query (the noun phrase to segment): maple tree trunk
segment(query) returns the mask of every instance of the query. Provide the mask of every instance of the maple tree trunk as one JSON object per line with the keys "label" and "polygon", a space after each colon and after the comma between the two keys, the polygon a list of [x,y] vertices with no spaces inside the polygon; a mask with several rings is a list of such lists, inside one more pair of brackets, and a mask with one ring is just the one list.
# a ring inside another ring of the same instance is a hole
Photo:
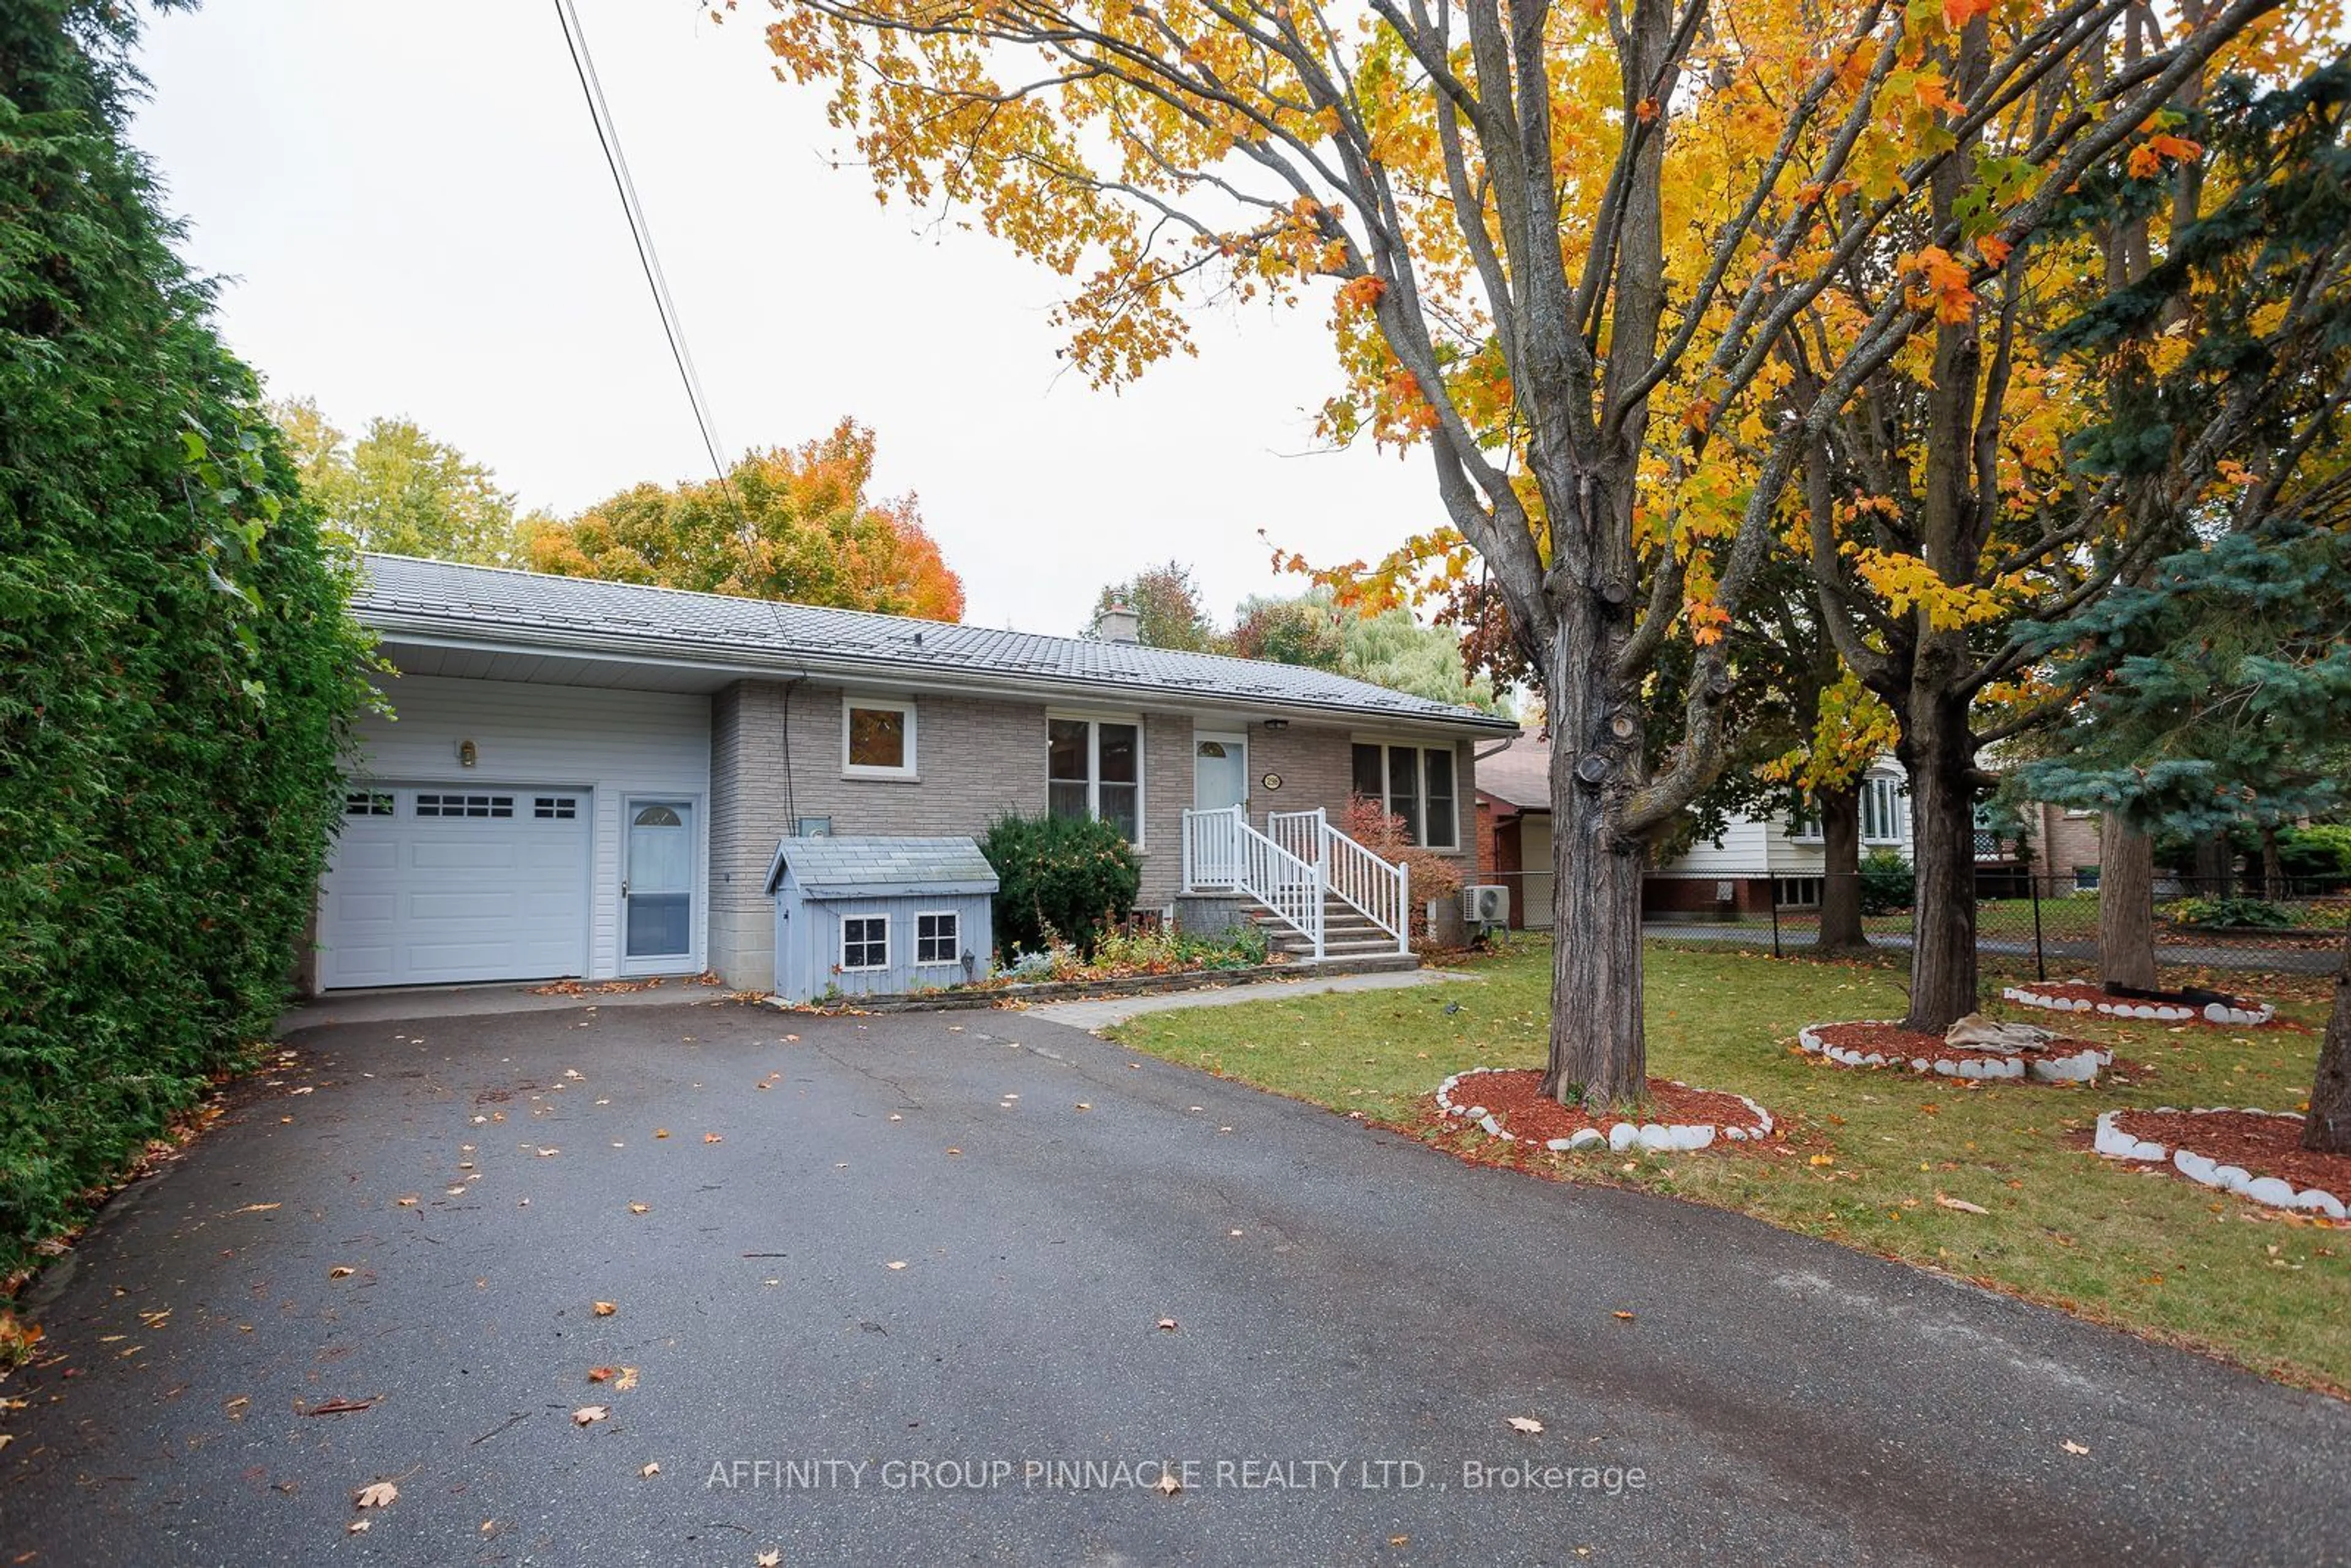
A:
{"label": "maple tree trunk", "polygon": [[1971,765],[1962,704],[1935,695],[1913,704],[1902,747],[1910,771],[1914,862],[1914,946],[1907,1029],[1938,1035],[1976,1007],[1978,992]]}
{"label": "maple tree trunk", "polygon": [[1613,825],[1628,771],[1641,756],[1637,703],[1611,676],[1617,618],[1591,595],[1577,593],[1574,607],[1561,618],[1547,695],[1553,738],[1550,782],[1553,810],[1554,931],[1552,1026],[1542,1092],[1564,1104],[1581,1103],[1593,1109],[1638,1104],[1646,1092],[1641,904],[1643,856]]}
{"label": "maple tree trunk", "polygon": [[2320,1052],[2303,1140],[2303,1147],[2319,1152],[2351,1155],[2351,925],[2346,925],[2344,963],[2337,972],[2331,1015]]}
{"label": "maple tree trunk", "polygon": [[2098,970],[2102,985],[2153,989],[2157,985],[2153,913],[2153,841],[2149,836],[2134,829],[2116,813],[2106,812],[2101,825],[2098,916]]}
{"label": "maple tree trunk", "polygon": [[1860,783],[1819,790],[1815,798],[1821,819],[1823,846],[1823,871],[1820,908],[1820,925],[1815,946],[1823,950],[1840,951],[1868,947],[1860,895]]}

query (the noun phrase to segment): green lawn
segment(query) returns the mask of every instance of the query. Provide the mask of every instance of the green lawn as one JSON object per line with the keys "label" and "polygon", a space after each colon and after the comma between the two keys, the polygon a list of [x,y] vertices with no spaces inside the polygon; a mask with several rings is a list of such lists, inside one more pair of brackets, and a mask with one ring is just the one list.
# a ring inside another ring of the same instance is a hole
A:
{"label": "green lawn", "polygon": [[[1867,963],[1819,963],[1651,943],[1647,954],[1649,1070],[1698,1087],[1742,1092],[1771,1110],[1786,1136],[1761,1153],[1551,1155],[1510,1145],[1510,1161],[1567,1180],[1621,1184],[1743,1211],[1771,1223],[1955,1274],[2158,1338],[2207,1349],[2288,1381],[2351,1393],[2351,1228],[2329,1228],[2206,1189],[2170,1174],[2126,1168],[2087,1152],[2085,1135],[2099,1111],[2120,1105],[2227,1104],[2302,1109],[2312,1080],[2316,1034],[2074,1019],[2068,1026],[2155,1070],[2141,1082],[2085,1089],[2013,1085],[1978,1088],[1898,1072],[1839,1070],[1793,1049],[1800,1023],[1900,1016],[1899,972]],[[1116,1032],[1132,1048],[1372,1120],[1411,1128],[1450,1148],[1496,1147],[1479,1133],[1431,1128],[1433,1090],[1446,1074],[1474,1065],[1537,1066],[1544,1057],[1550,946],[1534,941],[1477,965],[1479,981],[1179,1011],[1138,1018]],[[2305,979],[2283,1011],[2323,1028],[2322,989]],[[1937,1193],[1982,1206],[1985,1217],[1938,1207]]]}

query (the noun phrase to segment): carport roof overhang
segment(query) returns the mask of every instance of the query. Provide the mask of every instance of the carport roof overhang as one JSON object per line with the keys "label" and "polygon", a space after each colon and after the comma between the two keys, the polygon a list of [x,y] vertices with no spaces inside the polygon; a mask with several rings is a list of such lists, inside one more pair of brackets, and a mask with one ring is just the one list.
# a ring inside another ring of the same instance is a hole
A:
{"label": "carport roof overhang", "polygon": [[1262,698],[1141,683],[1081,680],[1033,673],[1015,676],[939,671],[914,661],[774,656],[756,648],[729,649],[721,656],[705,643],[568,631],[552,635],[537,627],[527,636],[505,636],[478,623],[455,628],[436,618],[367,610],[360,619],[378,634],[381,654],[402,674],[709,695],[740,680],[814,681],[870,691],[960,695],[1095,706],[1125,706],[1260,722],[1274,717],[1350,725],[1366,731],[1441,731],[1470,736],[1517,733],[1516,721],[1468,710],[1443,715],[1383,710],[1290,698]]}

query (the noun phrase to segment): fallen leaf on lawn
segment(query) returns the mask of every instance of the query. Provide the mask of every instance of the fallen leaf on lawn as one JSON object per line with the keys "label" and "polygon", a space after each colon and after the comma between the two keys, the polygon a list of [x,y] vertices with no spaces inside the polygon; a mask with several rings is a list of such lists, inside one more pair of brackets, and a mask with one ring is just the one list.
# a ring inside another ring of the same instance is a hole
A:
{"label": "fallen leaf on lawn", "polygon": [[581,1406],[573,1411],[572,1417],[575,1423],[583,1427],[608,1418],[610,1414],[609,1406],[601,1405]]}
{"label": "fallen leaf on lawn", "polygon": [[362,1509],[387,1507],[397,1499],[399,1493],[395,1483],[381,1480],[360,1490],[357,1494],[357,1506]]}
{"label": "fallen leaf on lawn", "polygon": [[633,1202],[628,1205],[629,1211],[634,1214],[641,1215],[650,1212],[650,1205],[639,1202]]}
{"label": "fallen leaf on lawn", "polygon": [[1970,1214],[1985,1215],[1989,1212],[1986,1208],[1970,1201],[1949,1197],[1939,1191],[1935,1194],[1935,1202],[1939,1207]]}
{"label": "fallen leaf on lawn", "polygon": [[2062,1445],[2064,1451],[2073,1455],[2083,1456],[2089,1454],[2091,1450],[2086,1447],[2068,1439],[2064,1441]]}
{"label": "fallen leaf on lawn", "polygon": [[1172,1496],[1183,1490],[1181,1482],[1177,1480],[1173,1473],[1163,1469],[1158,1481],[1155,1483],[1155,1489],[1164,1495]]}
{"label": "fallen leaf on lawn", "polygon": [[355,1270],[351,1266],[339,1266],[330,1267],[329,1273],[329,1280],[346,1278],[354,1274]]}
{"label": "fallen leaf on lawn", "polygon": [[1179,1326],[1177,1321],[1171,1317],[1164,1317],[1157,1321],[1156,1328],[1164,1332],[1176,1332]]}
{"label": "fallen leaf on lawn", "polygon": [[617,1303],[608,1301],[598,1301],[593,1302],[593,1313],[600,1317],[607,1317],[614,1314],[618,1312]]}
{"label": "fallen leaf on lawn", "polygon": [[647,1462],[639,1471],[641,1478],[650,1478],[661,1472],[661,1468],[658,1462]]}
{"label": "fallen leaf on lawn", "polygon": [[1808,1163],[1813,1166],[1832,1166],[1834,1162],[1833,1156],[1825,1155],[1813,1155],[1810,1158]]}
{"label": "fallen leaf on lawn", "polygon": [[1507,1419],[1509,1426],[1518,1432],[1532,1435],[1539,1435],[1544,1431],[1543,1424],[1537,1419],[1522,1416],[1513,1416]]}
{"label": "fallen leaf on lawn", "polygon": [[1634,1321],[1636,1315],[1631,1311],[1617,1310],[1611,1314],[1615,1318],[1622,1321]]}
{"label": "fallen leaf on lawn", "polygon": [[892,1270],[903,1270],[908,1267],[907,1263],[903,1260],[893,1260],[887,1263],[887,1268]]}
{"label": "fallen leaf on lawn", "polygon": [[611,1379],[614,1375],[615,1369],[609,1366],[598,1366],[590,1368],[586,1375],[590,1383],[602,1383]]}
{"label": "fallen leaf on lawn", "polygon": [[705,1145],[714,1145],[723,1142],[723,1136],[716,1133],[705,1133],[703,1140]]}

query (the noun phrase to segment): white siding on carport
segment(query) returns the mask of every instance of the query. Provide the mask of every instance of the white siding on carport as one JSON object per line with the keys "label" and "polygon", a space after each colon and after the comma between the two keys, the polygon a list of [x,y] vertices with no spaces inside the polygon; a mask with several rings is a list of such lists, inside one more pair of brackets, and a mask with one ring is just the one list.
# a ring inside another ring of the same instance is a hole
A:
{"label": "white siding on carport", "polygon": [[[688,973],[706,967],[710,736],[709,698],[700,695],[409,675],[381,681],[394,716],[367,715],[359,727],[357,753],[347,767],[350,779],[394,783],[455,783],[469,789],[490,786],[567,786],[590,790],[593,812],[590,907],[589,976],[607,979],[621,975],[619,931],[624,801],[629,796],[662,796],[693,802],[695,845],[693,956]],[[458,748],[468,738],[476,745],[476,767],[461,768]]]}

